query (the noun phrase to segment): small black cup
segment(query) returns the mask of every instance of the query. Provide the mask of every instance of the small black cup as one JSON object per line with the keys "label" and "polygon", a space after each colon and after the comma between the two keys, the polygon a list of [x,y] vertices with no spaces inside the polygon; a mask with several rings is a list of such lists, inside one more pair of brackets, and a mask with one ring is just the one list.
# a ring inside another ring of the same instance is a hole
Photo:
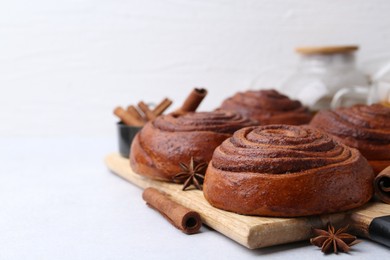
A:
{"label": "small black cup", "polygon": [[132,126],[125,125],[123,122],[118,122],[117,125],[117,129],[119,145],[119,152],[121,156],[127,158],[129,157],[131,144],[134,138],[137,133],[142,127]]}

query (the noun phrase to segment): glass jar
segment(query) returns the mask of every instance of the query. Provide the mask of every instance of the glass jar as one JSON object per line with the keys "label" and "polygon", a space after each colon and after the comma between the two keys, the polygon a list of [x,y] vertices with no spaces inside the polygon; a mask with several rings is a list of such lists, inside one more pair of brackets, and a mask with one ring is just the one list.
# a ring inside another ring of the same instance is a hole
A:
{"label": "glass jar", "polygon": [[[311,110],[316,111],[329,108],[333,97],[340,89],[361,87],[367,89],[369,85],[368,77],[356,68],[355,61],[355,53],[358,49],[358,46],[327,46],[323,47],[303,47],[295,49],[301,56],[299,65],[296,71],[282,86],[281,91],[291,98],[300,100],[304,105],[309,106]],[[366,91],[354,91],[353,95],[348,95],[348,98],[343,98],[343,104],[338,105],[348,106],[358,103],[367,103]]]}

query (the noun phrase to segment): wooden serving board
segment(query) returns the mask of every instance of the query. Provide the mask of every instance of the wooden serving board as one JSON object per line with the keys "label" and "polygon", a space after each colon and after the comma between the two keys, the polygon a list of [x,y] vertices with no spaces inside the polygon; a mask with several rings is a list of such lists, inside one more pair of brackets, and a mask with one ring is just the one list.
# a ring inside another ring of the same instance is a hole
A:
{"label": "wooden serving board", "polygon": [[[304,240],[310,239],[312,228],[324,228],[329,221],[336,226],[353,221],[361,223],[369,221],[373,218],[390,215],[390,205],[377,202],[368,203],[363,207],[353,211],[319,216],[295,218],[280,218],[245,216],[217,209],[211,206],[205,199],[202,192],[198,190],[192,190],[182,191],[182,185],[151,180],[134,173],[130,167],[129,160],[122,157],[116,153],[112,153],[105,158],[105,163],[112,172],[127,180],[141,188],[153,187],[169,195],[171,199],[190,209],[198,212],[201,216],[203,223],[241,244],[251,249],[259,248]],[[369,236],[362,227],[359,234]]]}

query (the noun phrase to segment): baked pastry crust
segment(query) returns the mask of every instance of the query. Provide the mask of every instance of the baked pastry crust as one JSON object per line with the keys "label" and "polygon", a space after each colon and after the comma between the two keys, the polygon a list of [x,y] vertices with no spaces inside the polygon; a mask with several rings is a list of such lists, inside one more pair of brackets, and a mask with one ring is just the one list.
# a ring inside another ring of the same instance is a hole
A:
{"label": "baked pastry crust", "polygon": [[261,125],[274,124],[282,124],[297,125],[306,124],[310,122],[312,115],[307,107],[305,107],[297,100],[293,100],[275,90],[269,89],[271,90],[259,90],[257,91],[251,90],[244,92],[238,92],[233,96],[224,100],[220,108],[221,109],[230,111],[234,111],[246,117],[259,121]]}
{"label": "baked pastry crust", "polygon": [[136,173],[155,179],[167,181],[172,181],[173,176],[182,171],[179,165],[180,162],[187,164],[193,156],[195,162],[209,162],[212,156],[214,149],[237,130],[244,127],[256,125],[257,123],[236,113],[223,111],[215,111],[213,112],[204,112],[180,114],[172,114],[160,116],[154,120],[146,124],[143,128],[136,136],[132,143],[130,155],[130,162],[131,166]]}
{"label": "baked pastry crust", "polygon": [[367,202],[373,195],[373,183],[374,175],[371,168],[364,157],[356,150],[339,143],[323,132],[307,126],[268,125],[270,126],[249,127],[239,130],[230,138],[224,141],[215,151],[207,170],[203,188],[205,197],[211,205],[221,209],[247,215],[290,217],[313,215],[343,211],[358,207]]}
{"label": "baked pastry crust", "polygon": [[357,105],[347,108],[340,108],[333,110],[320,111],[313,119],[309,125],[316,127],[326,132],[339,141],[351,147],[358,149],[369,162],[373,168],[375,173],[378,173],[390,165],[390,108],[379,104],[372,105]]}

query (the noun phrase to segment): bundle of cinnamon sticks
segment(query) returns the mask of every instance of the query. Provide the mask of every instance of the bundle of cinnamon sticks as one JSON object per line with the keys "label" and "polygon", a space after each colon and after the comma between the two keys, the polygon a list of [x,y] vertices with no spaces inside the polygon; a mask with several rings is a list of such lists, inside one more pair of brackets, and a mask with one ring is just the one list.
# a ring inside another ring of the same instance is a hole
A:
{"label": "bundle of cinnamon sticks", "polygon": [[165,98],[152,110],[142,101],[139,102],[137,107],[132,105],[128,106],[126,110],[119,106],[114,109],[114,114],[125,124],[131,126],[137,126],[141,127],[147,122],[154,119],[158,116],[162,114],[172,103],[171,99]]}
{"label": "bundle of cinnamon sticks", "polygon": [[[149,121],[154,119],[158,116],[164,113],[167,108],[173,103],[169,98],[165,98],[156,106],[152,109],[148,108],[150,107],[142,101],[139,102],[137,106],[132,105],[128,106],[126,110],[119,106],[114,109],[114,114],[125,124],[129,126],[136,126],[141,127]],[[194,112],[198,107],[204,98],[207,94],[207,90],[200,88],[195,88],[189,95],[185,100],[182,106],[173,113],[178,114],[182,114],[188,112]]]}

